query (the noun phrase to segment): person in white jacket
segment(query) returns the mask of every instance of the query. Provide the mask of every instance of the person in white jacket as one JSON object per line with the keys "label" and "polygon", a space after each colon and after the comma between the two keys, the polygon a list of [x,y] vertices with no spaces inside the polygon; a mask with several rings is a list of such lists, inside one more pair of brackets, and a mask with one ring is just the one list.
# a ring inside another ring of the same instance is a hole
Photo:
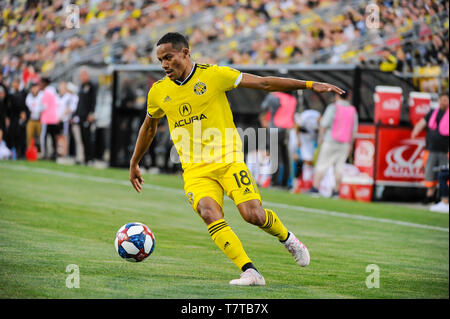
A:
{"label": "person in white jacket", "polygon": [[42,90],[41,92],[38,82],[32,84],[30,90],[26,97],[25,103],[30,113],[29,119],[27,123],[26,131],[27,141],[27,148],[30,146],[31,140],[36,138],[37,144],[39,144],[41,132],[41,124],[40,119],[43,108],[41,104],[40,100],[42,96]]}
{"label": "person in white jacket", "polygon": [[77,89],[75,85],[70,82],[67,83],[63,81],[59,85],[58,110],[58,116],[60,123],[60,132],[61,134],[59,138],[63,146],[61,152],[61,156],[66,156],[68,152],[69,148],[70,138],[70,120],[77,107],[78,100],[78,96],[76,94]]}

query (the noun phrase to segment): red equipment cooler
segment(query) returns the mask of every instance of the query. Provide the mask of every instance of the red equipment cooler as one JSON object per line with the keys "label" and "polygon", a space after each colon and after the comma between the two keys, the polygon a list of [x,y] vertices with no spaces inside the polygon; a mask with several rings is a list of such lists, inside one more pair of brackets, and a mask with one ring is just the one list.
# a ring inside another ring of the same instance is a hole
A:
{"label": "red equipment cooler", "polygon": [[373,179],[366,176],[358,176],[354,177],[344,177],[340,185],[339,192],[339,197],[342,199],[361,201],[366,202],[370,202],[372,198],[373,190],[374,186],[373,185]]}
{"label": "red equipment cooler", "polygon": [[375,107],[374,122],[377,124],[381,124],[398,125],[400,121],[401,109],[403,97],[402,94],[402,87],[386,86],[375,86],[375,92],[374,97]]}
{"label": "red equipment cooler", "polygon": [[354,165],[358,168],[360,172],[372,178],[374,177],[375,153],[375,139],[376,129],[374,125],[360,124],[355,138],[354,159]]}
{"label": "red equipment cooler", "polygon": [[422,92],[410,92],[409,99],[409,114],[411,123],[413,126],[419,121],[427,114],[431,107],[431,94]]}

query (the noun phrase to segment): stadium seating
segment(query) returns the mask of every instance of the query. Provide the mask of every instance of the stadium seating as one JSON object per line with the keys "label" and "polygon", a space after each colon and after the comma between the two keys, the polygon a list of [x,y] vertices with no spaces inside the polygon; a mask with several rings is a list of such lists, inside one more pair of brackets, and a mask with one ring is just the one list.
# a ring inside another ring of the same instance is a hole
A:
{"label": "stadium seating", "polygon": [[[158,63],[152,55],[154,44],[161,35],[169,31],[178,31],[188,35],[192,49],[194,59],[206,63],[266,65],[281,64],[341,64],[346,63],[372,65],[388,71],[397,71],[405,73],[428,74],[433,66],[440,66],[442,75],[448,73],[448,30],[448,1],[379,1],[379,29],[367,29],[367,2],[358,0],[340,1],[334,0],[320,1],[291,0],[282,2],[265,0],[253,1],[244,0],[124,1],[75,1],[70,10],[65,7],[63,1],[37,1],[23,0],[3,5],[0,20],[0,52],[3,81],[7,83],[28,65],[54,79],[60,79],[76,66],[88,63],[107,64],[141,64]],[[68,20],[72,13],[79,14],[79,28],[67,28],[69,24],[77,21]]]}

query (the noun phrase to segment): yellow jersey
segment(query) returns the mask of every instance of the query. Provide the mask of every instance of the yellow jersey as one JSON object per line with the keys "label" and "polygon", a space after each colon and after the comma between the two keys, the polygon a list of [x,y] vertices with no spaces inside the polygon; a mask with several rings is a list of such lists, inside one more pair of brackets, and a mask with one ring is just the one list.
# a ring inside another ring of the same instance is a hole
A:
{"label": "yellow jersey", "polygon": [[194,63],[191,73],[183,82],[173,81],[166,77],[154,83],[148,93],[147,108],[147,117],[156,118],[167,117],[171,136],[178,153],[184,171],[196,167],[200,167],[206,163],[220,163],[243,162],[242,142],[234,124],[232,112],[226,96],[226,92],[238,86],[242,78],[241,72],[233,68],[214,65]]}

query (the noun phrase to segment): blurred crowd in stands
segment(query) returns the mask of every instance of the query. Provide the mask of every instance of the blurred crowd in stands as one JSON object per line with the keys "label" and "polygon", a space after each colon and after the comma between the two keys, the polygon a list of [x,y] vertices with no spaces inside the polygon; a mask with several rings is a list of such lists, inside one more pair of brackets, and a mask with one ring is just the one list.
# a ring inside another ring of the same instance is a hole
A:
{"label": "blurred crowd in stands", "polygon": [[[36,70],[47,72],[51,70],[59,63],[68,63],[81,52],[99,43],[108,42],[100,49],[104,63],[158,63],[152,56],[153,44],[150,35],[167,25],[171,25],[189,37],[193,58],[205,63],[254,64],[258,65],[288,63],[359,63],[376,66],[385,71],[414,72],[418,73],[435,72],[429,67],[438,66],[442,75],[448,73],[448,1],[438,0],[414,1],[400,0],[376,1],[379,12],[379,21],[375,29],[368,27],[367,1],[305,0],[272,1],[268,0],[189,0],[177,1],[163,0],[113,1],[91,0],[67,1],[20,0],[16,1],[4,1],[0,4],[2,11],[0,18],[0,54],[4,77],[8,77],[9,73],[30,65]],[[60,36],[69,30],[67,24],[73,13],[79,14],[79,31],[67,36]],[[148,35],[141,41],[127,43],[126,39],[139,34]],[[195,50],[207,46],[214,47],[214,56]],[[196,19],[211,15],[210,23],[194,25]],[[330,7],[335,14],[322,16],[315,11]],[[67,6],[73,3],[78,11],[68,11]],[[114,43],[123,40],[118,49],[113,49]],[[242,35],[247,36],[242,44]]]}

